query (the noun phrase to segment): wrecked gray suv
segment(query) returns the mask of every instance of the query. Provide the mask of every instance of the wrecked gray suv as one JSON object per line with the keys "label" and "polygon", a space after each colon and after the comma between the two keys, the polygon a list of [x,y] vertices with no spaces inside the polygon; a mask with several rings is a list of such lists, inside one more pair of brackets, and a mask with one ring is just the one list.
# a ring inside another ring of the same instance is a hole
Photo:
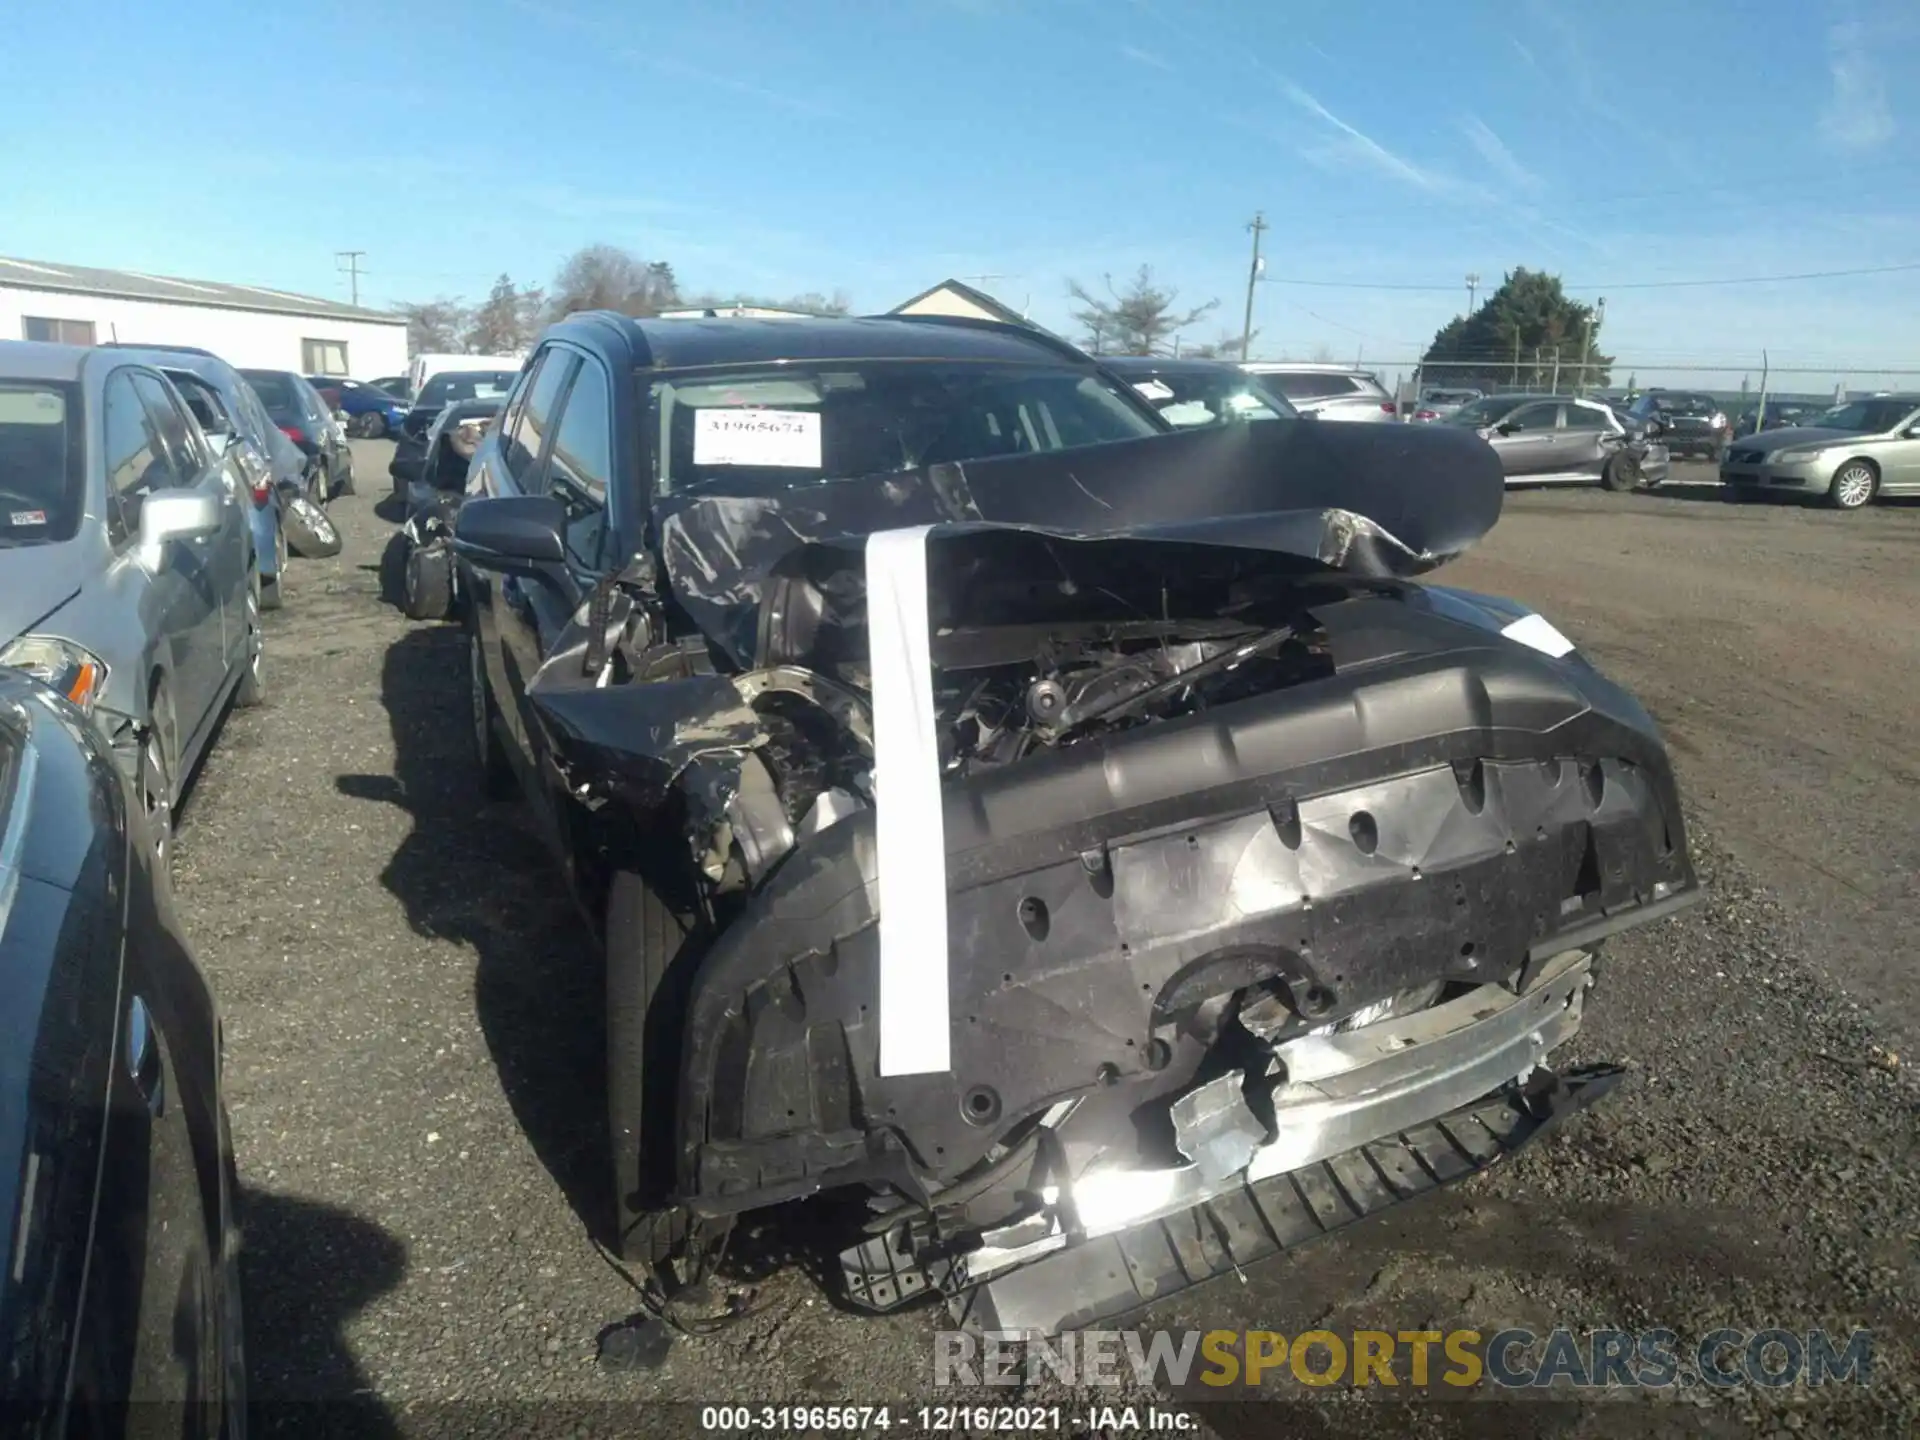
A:
{"label": "wrecked gray suv", "polygon": [[1540,616],[1509,602],[1415,582],[1494,526],[1505,489],[1496,457],[1464,432],[1294,422],[1165,433],[1070,347],[1006,327],[918,322],[637,322],[595,315],[552,330],[482,449],[454,539],[469,597],[476,744],[495,787],[519,780],[606,944],[609,1111],[623,1253],[655,1263],[716,1248],[744,1213],[829,1192],[865,1197],[838,1242],[846,1298],[877,1311],[940,1293],[966,1324],[1047,1334],[1110,1317],[1480,1170],[1609,1087],[1617,1071],[1549,1068],[1582,1021],[1604,938],[1699,898],[1669,762],[1651,718]]}

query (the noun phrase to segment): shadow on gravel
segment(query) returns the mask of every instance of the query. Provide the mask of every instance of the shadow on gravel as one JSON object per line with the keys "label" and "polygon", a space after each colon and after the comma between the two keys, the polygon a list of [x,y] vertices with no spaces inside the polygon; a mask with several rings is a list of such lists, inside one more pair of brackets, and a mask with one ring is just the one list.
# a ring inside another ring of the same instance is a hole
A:
{"label": "shadow on gravel", "polygon": [[255,1434],[397,1437],[401,1432],[392,1412],[375,1396],[346,1339],[346,1321],[403,1279],[406,1261],[405,1245],[380,1227],[347,1211],[313,1201],[251,1189],[244,1199],[243,1287],[249,1390],[249,1428]]}
{"label": "shadow on gravel", "polygon": [[604,1097],[602,980],[597,947],[581,922],[548,855],[513,804],[489,806],[483,801],[468,732],[465,641],[457,625],[430,625],[412,630],[389,648],[383,663],[381,693],[394,741],[395,767],[390,775],[344,775],[335,784],[346,796],[399,807],[410,817],[412,830],[381,870],[381,882],[401,903],[416,934],[471,947],[476,958],[475,1001],[479,1021],[516,1121],[592,1236],[606,1242],[612,1233]]}

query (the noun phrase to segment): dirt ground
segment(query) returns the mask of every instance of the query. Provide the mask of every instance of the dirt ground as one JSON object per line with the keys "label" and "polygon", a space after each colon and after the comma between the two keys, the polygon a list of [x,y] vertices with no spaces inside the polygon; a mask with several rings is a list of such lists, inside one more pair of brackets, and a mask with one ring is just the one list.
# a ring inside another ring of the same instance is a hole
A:
{"label": "dirt ground", "polygon": [[[1288,1381],[1232,1408],[1211,1395],[1034,1389],[989,1398],[1068,1406],[1059,1433],[1088,1433],[1071,1415],[1091,1403],[1195,1405],[1212,1433],[1333,1435],[1900,1434],[1920,1402],[1912,1351],[1920,1329],[1920,1091],[1897,1059],[1920,1030],[1920,987],[1900,926],[1916,919],[1920,509],[1849,515],[1719,504],[1716,487],[1682,484],[1652,496],[1563,493],[1516,496],[1493,537],[1445,578],[1533,602],[1650,704],[1678,755],[1710,903],[1613,944],[1579,1049],[1629,1068],[1618,1093],[1491,1175],[1232,1278],[1183,1293],[1135,1320],[1142,1327],[1375,1329],[1669,1327],[1691,1341],[1719,1326],[1875,1331],[1871,1384],[1818,1391],[1690,1388],[1574,1404],[1564,1395],[1415,1404],[1385,1392],[1308,1392]],[[754,1242],[753,1314],[713,1338],[676,1340],[657,1369],[620,1373],[596,1362],[596,1334],[636,1309],[630,1289],[591,1240],[603,1231],[598,969],[517,806],[484,806],[466,744],[463,648],[453,627],[408,622],[377,598],[387,446],[356,443],[362,495],[335,501],[344,555],[296,565],[269,636],[270,704],[231,716],[185,810],[178,851],[183,916],[226,1009],[233,1122],[248,1205],[247,1270],[255,1425],[266,1434],[698,1433],[702,1402],[893,1405],[894,1433],[909,1434],[931,1395],[933,1315],[864,1318],[838,1310],[803,1262],[782,1255],[805,1231],[771,1227]]]}

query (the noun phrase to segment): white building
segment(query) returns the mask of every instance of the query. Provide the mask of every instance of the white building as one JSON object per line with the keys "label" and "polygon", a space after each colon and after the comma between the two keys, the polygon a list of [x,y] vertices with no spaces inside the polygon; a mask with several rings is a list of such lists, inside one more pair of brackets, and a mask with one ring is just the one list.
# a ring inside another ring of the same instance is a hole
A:
{"label": "white building", "polygon": [[87,344],[112,342],[184,345],[207,349],[235,366],[293,370],[303,373],[372,378],[404,373],[409,362],[405,321],[391,315],[330,300],[257,287],[0,258],[0,338]]}

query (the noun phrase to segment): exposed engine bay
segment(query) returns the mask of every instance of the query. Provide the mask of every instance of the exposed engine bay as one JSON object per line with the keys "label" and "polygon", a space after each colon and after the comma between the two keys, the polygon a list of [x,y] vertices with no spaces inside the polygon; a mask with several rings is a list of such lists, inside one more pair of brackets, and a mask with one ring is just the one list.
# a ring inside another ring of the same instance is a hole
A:
{"label": "exposed engine bay", "polygon": [[[677,1051],[646,1082],[673,1086],[672,1203],[711,1227],[764,1206],[857,1186],[869,1212],[840,1259],[850,1299],[883,1310],[937,1290],[967,1322],[1046,1332],[1098,1320],[1477,1170],[1608,1087],[1607,1074],[1556,1076],[1546,1061],[1578,1029],[1606,936],[1699,898],[1669,762],[1647,713],[1524,606],[1414,581],[1485,534],[1505,492],[1497,461],[1432,430],[1302,424],[1247,427],[744,496],[693,495],[661,506],[659,542],[584,604],[572,635],[527,687],[566,787],[609,856],[664,829],[699,891],[709,938],[675,995]],[[893,974],[878,899],[888,865],[945,873],[945,918],[914,934],[915,967],[944,993],[945,1065],[911,1072],[883,1063],[879,1036]],[[921,717],[940,802],[909,852],[878,841],[877,818],[911,780],[876,765],[878,696],[924,680],[931,710]],[[867,536],[924,525],[926,676],[883,655],[867,605],[878,584]]]}

